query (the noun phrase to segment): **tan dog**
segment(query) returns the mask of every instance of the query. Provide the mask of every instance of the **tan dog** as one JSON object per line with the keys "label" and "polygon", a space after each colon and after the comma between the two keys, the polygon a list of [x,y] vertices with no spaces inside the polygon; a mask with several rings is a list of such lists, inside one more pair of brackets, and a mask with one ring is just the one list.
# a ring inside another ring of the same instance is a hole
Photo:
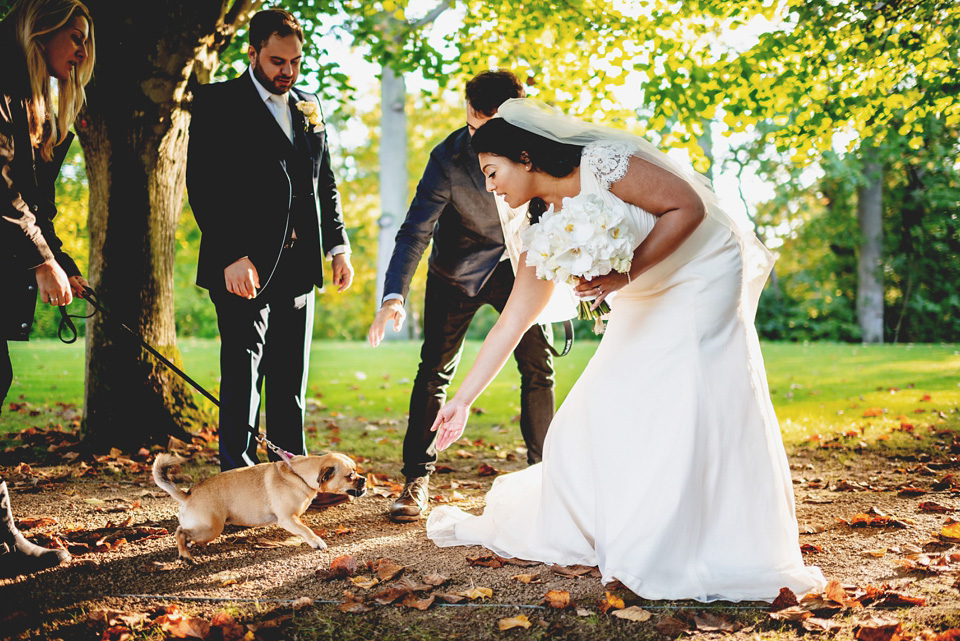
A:
{"label": "tan dog", "polygon": [[319,492],[360,496],[365,492],[365,477],[357,474],[355,461],[343,454],[330,453],[319,456],[296,456],[287,464],[283,462],[264,463],[219,473],[196,484],[186,493],[167,478],[165,470],[186,460],[163,452],[157,456],[153,466],[154,482],[180,504],[179,519],[180,524],[175,533],[179,556],[186,561],[195,561],[187,546],[208,543],[221,533],[225,524],[248,526],[261,526],[275,523],[292,533],[300,536],[314,549],[325,549],[327,544],[299,519]]}

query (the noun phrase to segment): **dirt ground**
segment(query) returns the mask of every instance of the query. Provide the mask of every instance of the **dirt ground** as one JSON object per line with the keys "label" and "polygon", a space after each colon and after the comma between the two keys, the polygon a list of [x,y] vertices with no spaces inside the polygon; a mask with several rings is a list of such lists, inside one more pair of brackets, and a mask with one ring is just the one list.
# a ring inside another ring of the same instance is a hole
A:
{"label": "dirt ground", "polygon": [[[438,548],[425,536],[424,522],[396,525],[385,517],[400,478],[397,462],[360,461],[374,486],[365,497],[303,517],[330,545],[318,552],[278,527],[232,528],[197,553],[198,566],[179,563],[172,534],[177,526],[177,504],[155,486],[147,473],[153,453],[95,459],[79,456],[67,464],[13,465],[25,452],[6,453],[0,470],[10,486],[13,510],[25,534],[36,541],[65,545],[75,554],[70,563],[26,577],[0,580],[0,637],[27,639],[161,638],[184,633],[193,621],[207,638],[544,638],[663,638],[685,634],[788,638],[804,634],[802,624],[784,619],[806,618],[807,629],[826,635],[882,641],[899,638],[950,639],[960,622],[960,530],[950,527],[960,508],[960,445],[945,431],[917,456],[859,450],[855,445],[798,449],[790,454],[802,548],[806,560],[844,590],[784,611],[781,621],[770,617],[768,604],[705,605],[692,602],[649,602],[613,585],[614,600],[589,568],[569,569],[505,564],[480,547]],[[434,500],[477,510],[493,479],[485,465],[504,472],[521,468],[522,462],[485,454],[479,446],[470,458],[455,458],[430,484]],[[523,614],[532,627],[501,631],[497,622]],[[633,622],[612,614],[633,604],[647,612]],[[210,461],[186,472],[197,479],[215,471]],[[480,587],[493,591],[473,599],[462,595]],[[354,576],[328,577],[332,567]],[[417,633],[402,628],[416,621]]]}

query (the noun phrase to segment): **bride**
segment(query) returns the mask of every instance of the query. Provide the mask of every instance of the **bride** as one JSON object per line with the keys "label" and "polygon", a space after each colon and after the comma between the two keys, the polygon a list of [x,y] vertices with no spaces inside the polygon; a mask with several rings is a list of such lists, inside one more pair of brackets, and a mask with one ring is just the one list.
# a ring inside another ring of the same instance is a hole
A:
{"label": "bride", "polygon": [[[576,286],[577,295],[603,300],[616,290],[606,332],[595,354],[556,414],[546,439],[542,463],[497,479],[487,496],[484,514],[475,517],[452,507],[435,507],[427,522],[427,534],[438,546],[481,545],[500,555],[557,564],[598,566],[604,583],[617,579],[638,595],[649,599],[772,600],[784,586],[799,594],[821,589],[825,582],[818,568],[804,566],[800,551],[791,480],[753,323],[759,293],[773,262],[747,222],[724,213],[706,180],[680,168],[648,142],[625,132],[588,124],[531,99],[509,100],[472,138],[488,187],[514,208],[528,201],[533,217],[579,194],[594,194],[624,213],[637,245],[629,273],[612,272]],[[538,279],[522,254],[513,293],[458,392],[441,410],[434,425],[437,449],[444,449],[462,436],[471,405],[493,378],[550,297],[554,283]]]}

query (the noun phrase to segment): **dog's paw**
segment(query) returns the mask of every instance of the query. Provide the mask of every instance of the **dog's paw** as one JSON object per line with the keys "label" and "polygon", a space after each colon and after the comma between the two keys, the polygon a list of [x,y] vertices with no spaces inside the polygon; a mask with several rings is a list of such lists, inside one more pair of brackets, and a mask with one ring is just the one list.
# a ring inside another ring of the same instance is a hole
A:
{"label": "dog's paw", "polygon": [[328,548],[328,546],[323,540],[318,538],[317,540],[312,542],[308,542],[313,548],[319,550],[323,550]]}

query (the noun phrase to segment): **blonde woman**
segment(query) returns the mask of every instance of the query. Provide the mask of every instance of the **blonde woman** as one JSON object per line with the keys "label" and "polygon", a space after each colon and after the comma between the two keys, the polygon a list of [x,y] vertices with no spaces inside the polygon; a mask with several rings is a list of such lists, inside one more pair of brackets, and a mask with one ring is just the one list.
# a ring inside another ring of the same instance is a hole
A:
{"label": "blonde woman", "polygon": [[[0,405],[13,380],[7,340],[28,340],[38,294],[42,302],[57,306],[67,305],[87,284],[73,260],[63,253],[53,227],[55,182],[73,134],[68,131],[84,101],[84,87],[91,77],[94,61],[93,25],[87,8],[77,0],[20,0],[0,22],[0,166],[0,274],[4,283],[4,299],[0,313]],[[14,526],[6,485],[0,481],[0,574],[20,574],[57,564],[69,556],[65,551],[40,548],[26,541]]]}

